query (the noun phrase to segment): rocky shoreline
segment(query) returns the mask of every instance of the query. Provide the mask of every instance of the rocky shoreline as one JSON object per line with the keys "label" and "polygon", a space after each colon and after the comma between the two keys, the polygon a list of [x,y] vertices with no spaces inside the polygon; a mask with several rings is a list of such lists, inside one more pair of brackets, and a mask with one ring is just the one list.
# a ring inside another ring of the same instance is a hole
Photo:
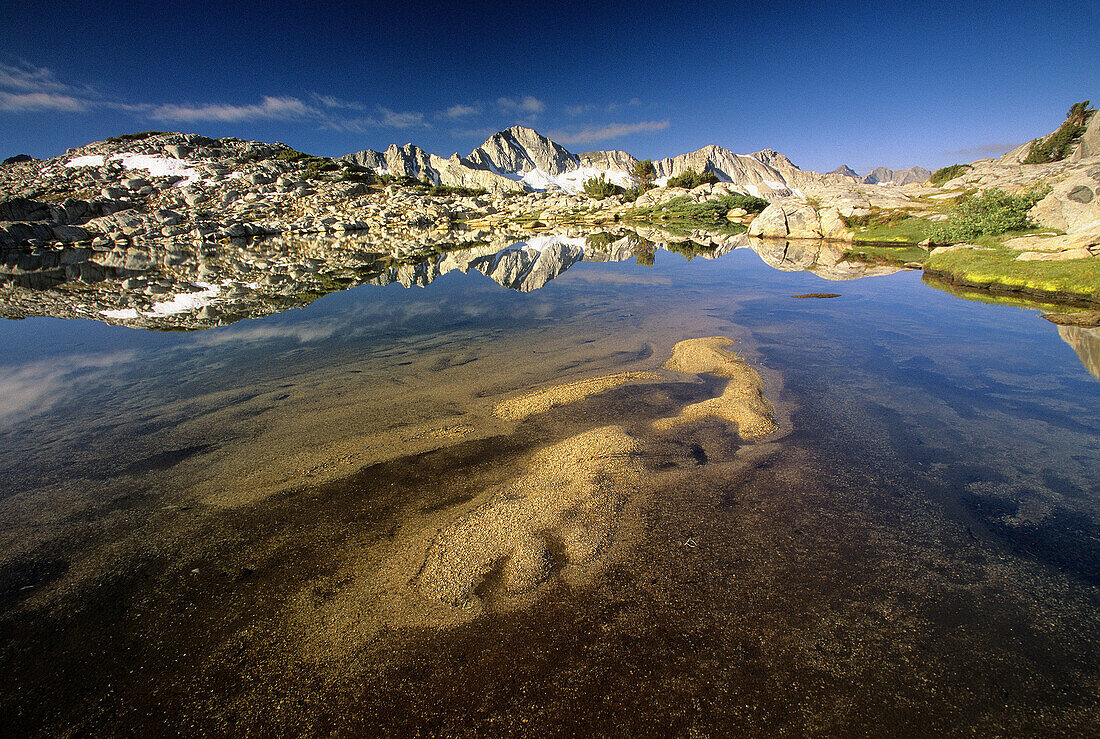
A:
{"label": "rocky shoreline", "polygon": [[[844,246],[865,240],[855,222],[888,212],[931,222],[945,220],[944,204],[989,187],[1017,193],[1041,185],[1051,188],[1028,215],[1051,232],[1005,242],[1017,261],[1066,262],[1100,257],[1100,152],[1092,151],[1100,118],[1095,116],[1075,155],[1059,163],[1022,165],[1018,153],[972,163],[956,178],[943,183],[871,184],[841,170],[824,175],[801,170],[770,149],[745,157],[714,147],[656,163],[663,178],[689,170],[720,173],[725,180],[688,189],[660,185],[632,200],[617,195],[596,199],[577,191],[575,179],[601,165],[617,177],[636,159],[622,152],[571,153],[529,129],[513,128],[494,136],[465,159],[428,157],[412,146],[336,159],[307,156],[284,145],[174,133],[133,134],[79,147],[51,160],[16,161],[0,166],[0,268],[5,316],[50,315],[89,317],[151,328],[200,327],[301,304],[329,291],[364,282],[417,281],[441,263],[440,255],[455,254],[450,268],[482,270],[512,288],[533,289],[542,277],[526,282],[531,273],[556,274],[583,257],[562,240],[537,268],[530,248],[511,250],[512,278],[485,262],[536,238],[580,239],[600,232],[583,258],[629,258],[639,246],[720,250],[781,239],[783,256],[770,260],[782,269],[791,268],[790,243],[835,242],[842,251],[826,260],[826,271],[859,261],[859,253],[843,254]],[[975,246],[922,244],[931,259],[894,264],[924,268],[930,275],[972,287],[1014,291],[1067,304],[1100,303],[1100,273],[1090,291],[1050,291],[994,279],[977,281],[938,265],[936,255]],[[758,213],[722,204],[759,194],[768,204]],[[490,188],[471,190],[486,178],[465,171],[492,173]],[[836,273],[863,274],[874,267],[847,267]],[[794,253],[821,253],[822,247],[795,246]],[[767,262],[774,247],[757,248]],[[89,289],[104,282],[114,291]],[[682,214],[705,213],[695,221]]]}

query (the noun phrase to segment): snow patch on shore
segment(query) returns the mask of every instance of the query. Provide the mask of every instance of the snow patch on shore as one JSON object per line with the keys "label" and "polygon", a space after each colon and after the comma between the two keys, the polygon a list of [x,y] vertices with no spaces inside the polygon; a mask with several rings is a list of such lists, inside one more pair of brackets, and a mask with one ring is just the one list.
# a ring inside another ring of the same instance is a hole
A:
{"label": "snow patch on shore", "polygon": [[103,166],[105,158],[103,155],[88,155],[86,156],[76,157],[65,164],[66,167]]}
{"label": "snow patch on shore", "polygon": [[109,310],[104,310],[100,311],[100,315],[112,319],[117,319],[121,320],[126,319],[135,319],[140,316],[139,312],[133,308],[127,308],[129,309]]}
{"label": "snow patch on shore", "polygon": [[120,161],[122,166],[126,170],[132,170],[139,169],[148,171],[150,176],[157,177],[177,176],[181,177],[186,181],[178,184],[186,184],[199,180],[199,175],[190,162],[175,158],[152,155],[122,153],[107,158],[103,155],[90,155],[77,157],[65,163],[65,167],[104,166],[107,161]]}
{"label": "snow patch on shore", "polygon": [[603,176],[609,181],[621,187],[628,188],[633,184],[628,174],[614,170],[603,170],[591,167],[582,167],[557,175],[552,175],[538,168],[519,175],[518,180],[534,190],[561,189],[572,194],[583,192],[583,186],[585,181]]}

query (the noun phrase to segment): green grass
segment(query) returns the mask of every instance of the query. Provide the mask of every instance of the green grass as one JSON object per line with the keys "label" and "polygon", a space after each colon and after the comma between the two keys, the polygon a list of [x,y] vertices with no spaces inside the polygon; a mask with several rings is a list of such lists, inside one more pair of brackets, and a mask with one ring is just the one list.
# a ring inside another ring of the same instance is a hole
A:
{"label": "green grass", "polygon": [[906,244],[916,244],[929,238],[929,234],[935,223],[925,218],[911,217],[906,216],[898,220],[870,224],[854,228],[854,243],[861,244],[891,243]]}
{"label": "green grass", "polygon": [[1001,247],[995,247],[988,249],[965,249],[933,255],[926,262],[927,269],[973,285],[999,285],[1007,288],[1036,290],[1051,293],[1061,293],[1086,297],[1093,300],[1100,300],[1100,259],[1090,258],[1061,261],[1014,261],[1021,252]]}
{"label": "green grass", "polygon": [[900,266],[914,262],[923,264],[928,257],[929,252],[922,248],[909,245],[897,246],[875,245],[857,245],[845,252],[844,258],[849,261],[858,261],[876,264],[888,264]]}

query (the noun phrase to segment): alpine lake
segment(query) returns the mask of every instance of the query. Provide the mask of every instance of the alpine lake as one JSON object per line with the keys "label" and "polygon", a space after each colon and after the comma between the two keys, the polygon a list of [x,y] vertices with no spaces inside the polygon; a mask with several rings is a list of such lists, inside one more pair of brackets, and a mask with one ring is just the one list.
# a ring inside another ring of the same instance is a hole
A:
{"label": "alpine lake", "polygon": [[1059,327],[1039,318],[1046,306],[947,291],[914,271],[822,265],[821,245],[760,242],[729,250],[590,247],[583,235],[521,242],[462,263],[458,254],[391,264],[329,292],[200,330],[157,331],[47,315],[0,321],[0,733],[11,736],[516,734],[555,735],[1090,735],[1098,731],[1100,696],[1100,329]]}

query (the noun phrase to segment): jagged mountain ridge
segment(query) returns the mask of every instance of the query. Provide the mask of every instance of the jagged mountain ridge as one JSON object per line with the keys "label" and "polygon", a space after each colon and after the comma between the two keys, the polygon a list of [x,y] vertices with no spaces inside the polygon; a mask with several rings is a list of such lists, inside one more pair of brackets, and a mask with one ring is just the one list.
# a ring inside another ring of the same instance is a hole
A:
{"label": "jagged mountain ridge", "polygon": [[[447,159],[430,154],[411,144],[400,147],[392,144],[384,153],[366,149],[342,158],[380,173],[429,179],[437,184],[483,188],[490,191],[565,189],[575,193],[582,188],[584,180],[603,174],[612,181],[625,186],[630,184],[629,171],[638,160],[625,151],[596,151],[576,154],[531,128],[515,126],[495,134],[465,157],[456,154]],[[822,182],[824,175],[802,170],[781,154],[769,149],[749,155],[738,155],[720,146],[710,145],[696,151],[654,161],[659,184],[688,170],[715,172],[721,180],[733,183],[750,194],[770,198],[801,194],[800,188],[808,184]]]}
{"label": "jagged mountain ridge", "polygon": [[[372,169],[379,173],[418,178],[426,177],[436,184],[480,188],[496,193],[517,190],[563,189],[572,192],[581,191],[584,180],[601,175],[622,186],[631,185],[629,173],[638,159],[620,150],[594,151],[577,154],[531,128],[514,126],[494,134],[465,157],[455,154],[447,159],[431,154],[410,143],[403,146],[392,145],[384,152],[366,150],[347,155],[343,159]],[[863,179],[846,166],[825,175],[801,169],[781,153],[767,149],[747,155],[736,154],[720,146],[708,145],[696,151],[654,161],[658,185],[686,171],[713,172],[723,181],[730,182],[752,195],[768,198],[802,195],[803,188],[844,179],[869,184],[905,184],[925,181],[931,173],[919,166],[897,171],[879,168]]]}

